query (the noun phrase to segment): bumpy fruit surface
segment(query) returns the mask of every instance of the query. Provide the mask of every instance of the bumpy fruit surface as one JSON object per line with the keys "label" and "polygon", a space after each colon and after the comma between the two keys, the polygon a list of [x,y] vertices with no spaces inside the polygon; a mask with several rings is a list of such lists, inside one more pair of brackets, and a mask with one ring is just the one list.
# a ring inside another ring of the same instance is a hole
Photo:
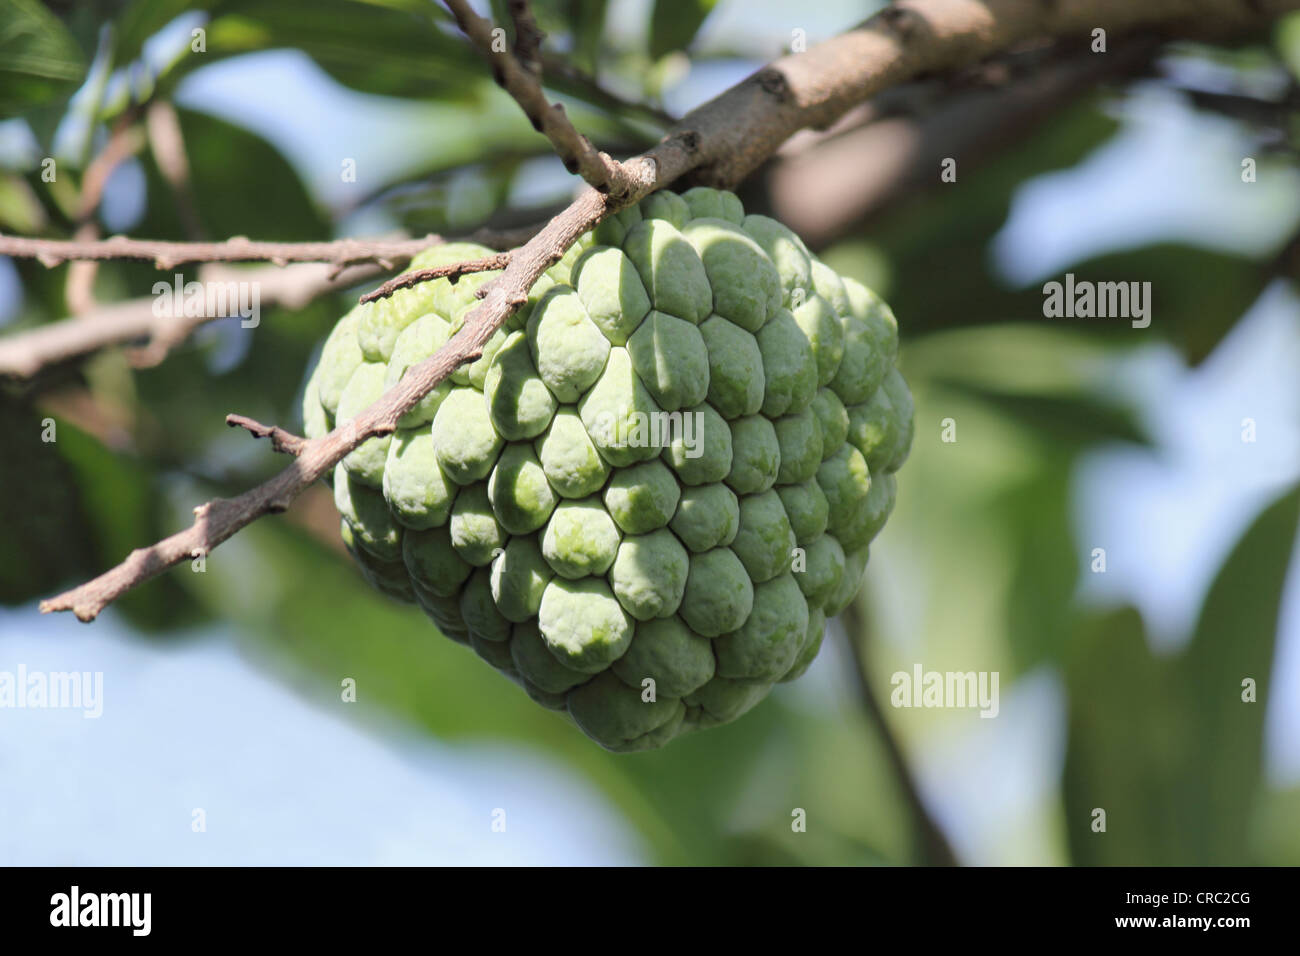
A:
{"label": "bumpy fruit surface", "polygon": [[[394,436],[370,439],[339,463],[332,480],[345,542],[370,582],[395,598],[417,603],[446,636],[470,647],[545,707],[566,711],[583,731],[609,750],[654,749],[687,731],[732,721],[764,699],[775,683],[800,677],[820,649],[826,620],[844,609],[858,590],[872,540],[894,507],[896,471],[906,457],[912,437],[912,397],[895,367],[898,329],[891,311],[874,293],[815,259],[797,236],[773,219],[748,214],[731,193],[699,188],[680,195],[662,191],[609,219],[573,246],[535,285],[527,302],[488,343],[481,358],[456,372],[405,416]],[[350,311],[331,332],[304,395],[305,431],[313,437],[350,420],[457,331],[493,272],[422,284]],[[413,269],[485,255],[489,250],[460,242],[432,248],[411,261]]]}

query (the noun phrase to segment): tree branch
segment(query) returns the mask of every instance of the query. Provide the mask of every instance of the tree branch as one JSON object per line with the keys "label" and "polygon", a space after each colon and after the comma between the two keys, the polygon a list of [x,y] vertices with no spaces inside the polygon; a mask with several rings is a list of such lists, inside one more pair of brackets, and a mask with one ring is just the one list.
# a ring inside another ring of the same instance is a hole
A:
{"label": "tree branch", "polygon": [[[131,355],[136,367],[150,367],[161,362],[171,350],[202,325],[225,316],[215,315],[185,316],[154,315],[152,298],[137,298],[0,338],[0,375],[29,380],[47,366],[84,356],[103,348],[146,339],[146,345]],[[252,243],[266,252],[270,246],[306,263],[315,258],[335,263],[329,266],[300,265],[243,270],[222,267],[215,256],[199,272],[200,283],[248,282],[258,287],[260,304],[298,309],[321,295],[367,280],[387,269],[407,262],[413,253],[444,240],[431,235],[421,240],[342,240],[336,243]],[[31,257],[46,255],[52,247],[60,258],[75,259],[86,254],[96,259],[113,258],[104,249],[121,238],[104,241],[23,240],[22,250]],[[135,244],[142,259],[160,249],[168,257],[184,257],[197,248],[229,247],[232,262],[244,257],[243,239],[220,244],[153,242]],[[489,246],[525,241],[540,229],[536,225],[505,230],[479,229],[466,238]],[[370,249],[384,265],[345,263],[354,250]],[[475,271],[475,262],[439,267],[448,274]],[[484,260],[483,270],[501,268],[494,259]],[[0,235],[0,254],[7,248],[6,237]],[[346,242],[353,246],[330,251]]]}
{"label": "tree branch", "polygon": [[[104,148],[91,160],[81,180],[75,215],[75,240],[92,241],[99,237],[99,229],[94,217],[101,203],[103,192],[111,175],[121,164],[140,150],[144,143],[144,137],[137,124],[138,111],[127,111],[117,122]],[[65,300],[70,311],[75,315],[90,311],[96,305],[93,289],[98,267],[96,262],[78,262],[71,265],[65,280]]]}
{"label": "tree branch", "polygon": [[[479,358],[487,339],[525,299],[536,279],[607,212],[606,197],[589,188],[564,212],[551,221],[534,239],[515,252],[504,272],[488,286],[482,302],[467,316],[464,326],[435,354],[410,370],[397,384],[353,420],[316,439],[290,444],[298,450],[294,462],[272,479],[233,499],[217,498],[196,508],[194,525],[147,548],[134,550],[123,563],[89,582],[41,603],[42,612],[72,610],[81,621],[92,621],[113,599],[169,568],[205,554],[262,515],[283,512],[304,489],[330,472],[345,455],[369,438],[394,432],[398,420],[438,383],[463,363]],[[267,428],[252,422],[254,433]],[[244,419],[237,416],[233,424],[244,425]]]}
{"label": "tree branch", "polygon": [[513,55],[523,68],[540,78],[542,67],[540,51],[545,34],[539,27],[529,5],[528,0],[508,0],[508,10],[513,23],[515,36],[514,40]]}
{"label": "tree branch", "polygon": [[502,252],[490,256],[411,271],[395,277],[360,298],[360,302],[366,303],[391,296],[396,291],[439,278],[448,278],[453,284],[463,275],[501,269],[508,265],[511,257],[511,252]]}
{"label": "tree branch", "polygon": [[1134,31],[1156,30],[1168,36],[1206,38],[1219,42],[1257,30],[1286,13],[1300,9],[1300,0],[1051,0],[898,0],[859,27],[801,53],[784,56],[688,115],[679,126],[701,132],[697,176],[705,185],[730,186],[740,182],[793,134],[804,128],[824,129],[851,108],[882,91],[917,77],[958,70],[1030,41],[1056,37],[1078,37],[1081,48],[1086,48],[1093,29],[1106,29],[1109,50]]}
{"label": "tree branch", "polygon": [[790,139],[766,169],[772,215],[793,229],[815,250],[846,234],[859,231],[883,212],[924,191],[945,188],[940,179],[941,163],[948,157],[956,159],[964,178],[989,157],[1002,154],[1059,111],[1108,81],[1127,78],[1147,68],[1160,46],[1150,36],[1127,41],[1106,57],[1056,44],[992,62],[972,82],[903,86],[889,93],[909,91],[911,102],[892,104],[906,109],[879,109],[886,97],[877,97],[869,107],[857,108],[826,132],[803,131]]}
{"label": "tree branch", "polygon": [[[350,422],[303,444],[294,462],[274,478],[234,499],[216,499],[197,508],[194,525],[148,548],[135,551],[122,564],[80,587],[41,603],[42,611],[70,610],[87,622],[123,593],[168,568],[207,552],[262,515],[284,511],[292,500],[363,441],[395,430],[398,419],[456,368],[479,357],[487,340],[524,301],[534,283],[580,236],[610,214],[691,171],[710,184],[730,186],[750,172],[793,133],[807,126],[824,127],[868,97],[924,73],[964,67],[1030,38],[1082,34],[1096,27],[1108,29],[1111,43],[1125,31],[1174,24],[1191,35],[1222,35],[1262,25],[1273,15],[1300,8],[1300,0],[1255,0],[1252,4],[1186,0],[1101,0],[1045,3],[1038,0],[902,0],[854,30],[803,53],[782,58],[683,118],[676,132],[642,156],[616,165],[625,190],[600,191],[590,186],[511,257],[504,271],[481,290],[482,300],[466,317],[462,327],[441,350],[412,369],[393,387]],[[487,25],[460,0],[448,0],[469,15],[471,26]],[[511,57],[508,63],[525,75]]]}
{"label": "tree branch", "polygon": [[[134,356],[135,364],[146,367],[157,364],[175,346],[200,326],[224,316],[154,315],[154,297],[143,297],[104,306],[88,314],[46,324],[0,339],[0,374],[28,380],[43,369],[112,346],[144,340],[146,345]],[[277,305],[292,309],[301,308],[322,294],[341,289],[378,274],[379,266],[364,265],[353,268],[342,281],[327,264],[300,264],[282,268],[271,266],[254,269],[235,269],[212,264],[199,271],[200,283],[255,282],[261,306]]]}
{"label": "tree branch", "polygon": [[[568,170],[581,176],[587,183],[600,191],[623,195],[637,185],[628,180],[623,165],[599,150],[573,126],[562,105],[549,103],[539,79],[540,60],[536,69],[530,69],[493,37],[494,27],[492,21],[478,16],[465,0],[444,0],[460,27],[491,63],[496,82],[513,97],[538,132],[546,136]],[[516,26],[524,22],[523,46],[526,53],[535,53],[535,22],[528,28],[531,16],[525,3],[512,3],[512,10],[522,6],[523,16],[516,15]]]}
{"label": "tree branch", "polygon": [[598,105],[614,111],[639,113],[645,118],[664,129],[672,128],[678,119],[664,110],[649,103],[627,98],[616,93],[605,86],[595,77],[574,66],[561,57],[542,51],[541,62],[544,73],[552,78],[551,83],[553,88],[564,85],[555,83],[556,76],[567,83],[576,94],[594,105]]}
{"label": "tree branch", "polygon": [[152,262],[158,269],[171,269],[183,264],[223,262],[270,262],[278,266],[294,262],[326,262],[339,269],[363,263],[375,263],[386,269],[393,268],[429,246],[443,241],[439,236],[431,234],[419,239],[341,239],[332,241],[295,243],[254,241],[244,237],[236,237],[220,242],[176,242],[135,239],[123,236],[91,241],[59,240],[0,235],[0,255],[36,259],[49,268],[71,261],[101,260],[126,260]]}
{"label": "tree branch", "polygon": [[295,435],[277,426],[266,426],[248,417],[230,413],[225,420],[229,427],[241,427],[248,431],[256,438],[265,438],[269,437],[274,451],[295,456],[301,454],[307,442],[304,438]]}

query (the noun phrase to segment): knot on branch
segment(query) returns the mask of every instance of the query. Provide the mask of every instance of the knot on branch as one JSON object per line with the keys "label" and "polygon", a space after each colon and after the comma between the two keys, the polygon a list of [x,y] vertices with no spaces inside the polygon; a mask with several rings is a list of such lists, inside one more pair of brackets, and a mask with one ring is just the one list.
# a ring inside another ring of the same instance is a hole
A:
{"label": "knot on branch", "polygon": [[515,57],[524,68],[536,76],[540,76],[542,69],[540,50],[546,34],[539,28],[526,0],[510,0],[508,8],[515,30],[515,35],[513,51]]}
{"label": "knot on branch", "polygon": [[780,70],[769,67],[759,71],[756,77],[758,83],[762,89],[780,103],[784,104],[790,101],[791,93],[788,80]]}
{"label": "knot on branch", "polygon": [[[877,14],[881,21],[901,39],[906,40],[916,33],[922,22],[920,15],[910,8],[890,4]],[[1055,0],[1046,0],[1050,4]]]}
{"label": "knot on branch", "polygon": [[270,438],[273,450],[277,452],[296,456],[300,454],[307,442],[302,438],[286,431],[278,426],[267,426],[245,416],[229,414],[225,420],[229,427],[241,427],[248,431],[256,438]]}

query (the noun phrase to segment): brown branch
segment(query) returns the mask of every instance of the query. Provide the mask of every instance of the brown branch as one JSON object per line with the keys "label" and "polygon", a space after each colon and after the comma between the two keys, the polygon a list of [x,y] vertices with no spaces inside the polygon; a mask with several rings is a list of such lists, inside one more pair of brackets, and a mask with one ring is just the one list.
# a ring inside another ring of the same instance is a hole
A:
{"label": "brown branch", "polygon": [[143,133],[135,124],[135,114],[126,114],[119,121],[103,150],[97,154],[87,167],[82,179],[76,214],[78,225],[88,222],[99,207],[106,184],[114,170],[124,161],[137,153],[143,147],[145,140]]}
{"label": "brown branch", "polygon": [[[152,298],[141,298],[97,308],[94,312],[65,319],[0,338],[0,375],[29,380],[44,368],[93,353],[102,348],[144,340],[146,344],[129,355],[136,367],[155,367],[197,328],[224,315],[155,316]],[[262,305],[277,305],[292,309],[300,308],[321,295],[353,285],[381,273],[381,267],[372,264],[319,266],[306,264],[248,270],[227,268],[214,261],[201,268],[198,278],[201,283],[256,283]],[[540,230],[536,225],[502,230],[479,229],[467,238],[487,246],[507,241],[524,242]],[[384,260],[390,266],[407,262],[412,252],[429,246],[429,236],[398,253],[386,247]],[[73,256],[92,246],[97,252],[104,243],[80,243],[59,242],[61,253]],[[450,270],[472,271],[472,262],[466,270],[459,263],[446,268]],[[155,243],[170,248],[193,244]],[[484,265],[486,269],[502,265]]]}
{"label": "brown branch", "polygon": [[785,56],[692,112],[681,123],[702,133],[698,178],[707,185],[730,186],[741,181],[773,153],[784,140],[803,128],[825,128],[854,106],[884,90],[923,75],[954,72],[1031,41],[1055,37],[1072,37],[1086,50],[1092,29],[1105,28],[1112,53],[1129,33],[1155,29],[1167,36],[1208,39],[1217,42],[1259,30],[1285,13],[1300,9],[1300,0],[1142,0],[1053,0],[899,0],[859,27],[801,53]]}
{"label": "brown branch", "polygon": [[531,10],[528,0],[508,0],[507,7],[513,23],[515,36],[513,51],[515,59],[528,71],[539,78],[541,74],[542,64],[540,56],[541,45],[546,34],[540,29]]}
{"label": "brown branch", "polygon": [[[137,153],[143,145],[144,137],[136,124],[137,114],[130,110],[118,120],[105,146],[90,162],[82,178],[75,213],[76,228],[74,240],[84,242],[93,241],[99,238],[99,229],[94,217],[100,205],[106,185],[113,172],[124,161]],[[65,302],[74,316],[91,311],[96,305],[93,289],[99,265],[94,262],[76,262],[71,265],[65,279]]]}
{"label": "brown branch", "polygon": [[453,284],[463,275],[503,269],[510,262],[511,252],[501,252],[490,256],[411,271],[395,277],[368,293],[360,297],[360,302],[365,303],[385,298],[402,289],[440,278],[449,278]]}
{"label": "brown branch", "polygon": [[538,74],[524,65],[508,50],[495,41],[493,22],[477,15],[466,0],[444,0],[460,28],[490,62],[496,82],[513,97],[537,131],[546,136],[568,170],[581,176],[587,183],[600,191],[622,196],[637,188],[638,184],[630,180],[623,165],[599,150],[573,126],[561,104],[551,104],[543,91]]}
{"label": "brown branch", "polygon": [[815,250],[850,232],[858,232],[884,212],[921,193],[948,188],[940,181],[941,162],[950,157],[957,160],[963,179],[988,159],[1002,154],[1065,108],[1102,84],[1129,77],[1147,68],[1160,46],[1150,37],[1127,41],[1109,55],[1099,56],[1086,50],[1070,53],[1063,43],[994,61],[981,75],[958,82],[900,87],[890,93],[910,92],[907,102],[897,101],[887,110],[880,109],[886,96],[877,97],[869,107],[858,107],[825,132],[803,131],[788,140],[766,172],[772,215],[793,229]]}
{"label": "brown branch", "polygon": [[159,269],[171,269],[183,264],[225,262],[270,262],[278,266],[294,262],[328,262],[339,270],[356,264],[373,263],[391,269],[428,247],[444,240],[433,234],[417,239],[340,239],[331,241],[294,243],[253,241],[245,237],[236,237],[220,242],[177,242],[133,239],[122,235],[94,241],[41,239],[0,234],[0,255],[36,259],[49,268],[71,261],[127,260],[151,262]]}
{"label": "brown branch", "polygon": [[606,197],[588,188],[566,211],[551,221],[533,240],[517,251],[503,273],[490,284],[482,301],[466,318],[465,324],[440,351],[409,371],[395,386],[351,421],[318,438],[300,443],[294,462],[274,478],[233,499],[217,498],[196,508],[194,525],[149,547],[133,551],[123,563],[87,583],[41,603],[41,611],[72,610],[81,621],[92,621],[107,605],[133,587],[178,564],[206,554],[249,523],[266,514],[283,512],[301,491],[327,474],[343,457],[367,439],[394,431],[398,420],[458,366],[479,357],[488,338],[525,299],[534,282],[571,244],[609,212]]}
{"label": "brown branch", "polygon": [[[73,315],[81,315],[91,311],[98,305],[94,293],[94,284],[99,266],[98,262],[88,262],[78,261],[70,264],[64,286],[64,298],[67,309]],[[94,241],[98,236],[98,228],[94,222],[87,222],[78,228],[75,235],[75,241]]]}
{"label": "brown branch", "polygon": [[534,283],[580,236],[610,214],[691,171],[714,184],[731,185],[771,154],[787,136],[806,126],[827,126],[851,107],[887,87],[942,68],[961,68],[1034,36],[1082,34],[1098,25],[1109,30],[1112,42],[1125,31],[1176,21],[1192,34],[1224,34],[1260,26],[1271,15],[1300,8],[1300,0],[1257,0],[1252,6],[1195,0],[1094,0],[1090,3],[1031,3],[1024,0],[903,0],[857,29],[799,55],[785,57],[686,116],[677,131],[644,155],[619,165],[628,190],[610,195],[589,187],[514,254],[503,272],[483,289],[482,301],[465,317],[464,325],[441,350],[415,367],[356,418],[321,437],[305,442],[291,465],[271,480],[234,499],[217,499],[196,508],[194,525],[148,548],[136,550],[123,563],[79,587],[41,603],[42,611],[70,610],[87,622],[123,593],[169,568],[211,550],[261,515],[285,511],[293,499],[363,441],[394,430],[399,419],[457,367],[480,356],[487,340],[525,300]]}
{"label": "brown branch", "polygon": [[[0,374],[27,380],[45,368],[109,347],[143,340],[147,344],[133,355],[134,364],[146,367],[158,363],[175,346],[199,326],[223,316],[155,316],[153,297],[143,297],[97,308],[93,313],[50,323],[0,339]],[[333,275],[332,267],[321,264],[300,264],[282,268],[271,266],[254,269],[239,269],[212,264],[199,271],[199,282],[238,282],[257,283],[260,306],[276,305],[291,309],[301,308],[320,295],[341,289],[380,273],[377,266],[364,265],[353,268],[345,280]]]}
{"label": "brown branch", "polygon": [[[663,109],[649,103],[624,97],[604,86],[597,78],[574,66],[562,57],[541,51],[541,63],[545,74],[551,78],[551,87],[561,87],[567,82],[573,95],[611,111],[640,113],[644,117],[665,130],[677,124],[677,118]],[[557,76],[563,83],[555,83]]]}
{"label": "brown branch", "polygon": [[267,426],[245,416],[234,414],[227,414],[226,424],[231,427],[241,427],[248,431],[256,438],[270,438],[272,447],[274,451],[291,455],[296,457],[302,453],[307,440],[291,433],[277,426]]}

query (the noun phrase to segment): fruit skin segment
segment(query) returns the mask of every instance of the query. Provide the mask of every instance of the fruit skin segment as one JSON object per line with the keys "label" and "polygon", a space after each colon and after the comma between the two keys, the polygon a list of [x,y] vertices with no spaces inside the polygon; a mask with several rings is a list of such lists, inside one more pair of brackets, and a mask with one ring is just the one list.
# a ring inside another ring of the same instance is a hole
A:
{"label": "fruit skin segment", "polygon": [[[699,186],[680,195],[662,190],[611,218],[577,241],[537,282],[528,300],[488,342],[480,359],[462,367],[405,415],[396,434],[367,440],[338,464],[332,479],[344,542],[369,582],[388,596],[417,604],[447,637],[472,649],[545,707],[566,712],[596,743],[617,753],[655,749],[684,733],[731,722],[759,703],[775,684],[802,676],[821,646],[826,621],[849,605],[860,585],[870,546],[894,508],[896,479],[913,437],[912,397],[896,366],[899,333],[891,310],[873,291],[819,262],[796,235],[774,219],[745,213],[737,196]],[[313,438],[350,419],[448,340],[478,301],[473,294],[496,272],[427,282],[350,310],[331,332],[303,395],[305,432]],[[472,243],[434,246],[411,261],[409,271],[489,254]]]}

